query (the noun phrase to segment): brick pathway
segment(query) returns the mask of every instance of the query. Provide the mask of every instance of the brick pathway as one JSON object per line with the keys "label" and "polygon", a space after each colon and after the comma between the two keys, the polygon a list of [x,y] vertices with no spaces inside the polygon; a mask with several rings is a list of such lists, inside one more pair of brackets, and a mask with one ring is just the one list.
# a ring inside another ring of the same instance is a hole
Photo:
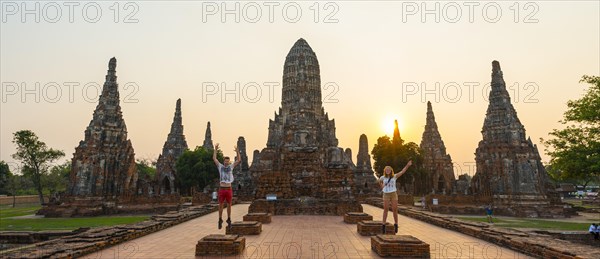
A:
{"label": "brick pathway", "polygon": [[[370,238],[359,235],[354,224],[345,224],[341,216],[307,216],[273,216],[272,223],[263,225],[263,232],[257,236],[246,236],[246,245],[245,254],[237,258],[375,258],[379,257],[370,249]],[[206,235],[214,233],[224,233],[224,229],[218,231],[217,226],[218,213],[215,212],[156,233],[151,234],[87,256],[84,258],[194,258],[195,246],[198,240]],[[412,235],[430,244],[432,258],[509,258],[513,259],[530,258],[524,255],[469,236],[399,215],[400,234],[407,234]],[[232,221],[242,220],[242,216],[246,214],[249,204],[239,204],[232,208]],[[368,205],[363,205],[365,212],[373,215],[375,220],[381,220],[383,209]],[[388,222],[394,222],[390,212],[388,216]]]}

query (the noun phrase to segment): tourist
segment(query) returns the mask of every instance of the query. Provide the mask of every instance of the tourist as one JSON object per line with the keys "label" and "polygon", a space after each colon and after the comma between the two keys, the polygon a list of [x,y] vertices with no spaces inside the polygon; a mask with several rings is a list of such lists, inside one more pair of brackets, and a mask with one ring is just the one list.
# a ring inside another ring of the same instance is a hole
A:
{"label": "tourist", "polygon": [[600,226],[594,223],[593,222],[589,228],[589,232],[593,237],[596,240],[600,239],[599,238],[600,230]]}
{"label": "tourist", "polygon": [[223,157],[223,164],[220,163],[217,158],[217,151],[219,146],[218,142],[214,148],[213,156],[213,160],[218,169],[220,177],[220,184],[218,193],[219,211],[219,215],[218,228],[221,229],[223,221],[222,216],[223,207],[224,203],[227,203],[227,227],[229,228],[231,225],[231,221],[230,217],[231,213],[232,198],[233,194],[232,189],[232,183],[234,179],[233,174],[233,170],[241,161],[241,157],[237,146],[234,147],[237,157],[236,161],[232,164],[230,164],[230,157]]}
{"label": "tourist", "polygon": [[494,224],[493,223],[493,217],[492,219],[493,209],[491,203],[489,206],[488,204],[485,208],[488,223]]}
{"label": "tourist", "polygon": [[379,184],[383,191],[383,201],[384,207],[382,231],[384,235],[386,232],[385,230],[388,211],[390,205],[393,211],[395,234],[398,230],[398,212],[397,208],[398,202],[398,198],[396,186],[396,180],[407,171],[407,169],[413,164],[411,159],[406,165],[399,174],[394,174],[393,170],[391,166],[385,166],[383,175],[379,179]]}

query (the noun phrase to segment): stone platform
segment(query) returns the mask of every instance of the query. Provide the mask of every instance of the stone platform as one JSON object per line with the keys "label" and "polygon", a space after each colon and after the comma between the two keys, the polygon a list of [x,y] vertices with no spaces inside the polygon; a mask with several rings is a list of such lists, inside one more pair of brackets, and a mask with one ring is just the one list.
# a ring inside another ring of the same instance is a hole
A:
{"label": "stone platform", "polygon": [[359,222],[364,220],[368,221],[372,221],[373,219],[374,218],[370,215],[362,212],[349,212],[345,214],[344,215],[344,222],[347,223],[352,224],[356,224]]}
{"label": "stone platform", "polygon": [[371,249],[379,255],[383,257],[419,258],[430,258],[430,245],[410,235],[377,235],[371,237]]}
{"label": "stone platform", "polygon": [[241,254],[245,247],[245,238],[238,235],[232,235],[212,234],[202,238],[202,239],[197,242],[195,254],[197,256],[204,256],[209,255],[213,256],[218,255],[237,255]]}
{"label": "stone platform", "polygon": [[273,216],[269,213],[249,213],[243,216],[243,218],[244,221],[256,221],[260,222],[264,224],[269,223],[271,223],[271,216]]}
{"label": "stone platform", "polygon": [[181,208],[179,203],[180,199],[180,195],[163,195],[152,197],[121,197],[114,199],[107,200],[103,197],[96,196],[92,197],[83,197],[69,196],[62,198],[61,204],[46,204],[35,214],[42,215],[46,217],[90,217],[107,215],[128,214],[157,214],[166,213],[170,211],[176,211]]}
{"label": "stone platform", "polygon": [[[358,222],[357,227],[357,232],[362,235],[365,236],[371,236],[381,234],[382,230],[382,226],[383,222],[381,221],[374,221],[371,220],[367,221],[362,221]],[[390,223],[386,223],[386,233],[384,234],[389,234],[394,235],[394,226]]]}
{"label": "stone platform", "polygon": [[348,212],[362,212],[363,210],[361,204],[353,200],[318,199],[309,197],[303,197],[305,198],[291,199],[281,199],[269,201],[265,199],[258,199],[253,201],[248,210],[249,213],[255,213],[260,212],[265,213],[269,213],[273,215],[318,215],[341,216]]}
{"label": "stone platform", "polygon": [[231,227],[226,227],[226,234],[247,235],[259,235],[262,231],[262,223],[257,221],[236,221],[231,224]]}
{"label": "stone platform", "polygon": [[[371,248],[371,237],[359,235],[356,231],[356,226],[344,223],[341,216],[325,216],[305,215],[291,216],[273,216],[273,224],[263,224],[262,234],[245,236],[246,246],[239,258],[349,258],[353,259],[368,258],[380,258]],[[198,240],[210,234],[226,232],[217,229],[218,211],[203,217],[124,243],[111,246],[101,251],[82,257],[84,259],[110,259],[119,258],[138,259],[193,258],[218,258],[219,256],[195,257],[195,248]],[[530,257],[497,245],[497,244],[399,215],[399,223],[402,234],[411,235],[429,244],[432,258],[471,258],[526,259]],[[231,219],[241,219],[247,212],[249,204],[239,204],[232,207]],[[383,209],[363,204],[364,211],[376,218],[382,218]],[[571,250],[572,254],[586,258],[594,258],[592,249],[580,250],[584,254]],[[555,239],[544,239],[549,246],[565,248],[569,246],[549,242]],[[47,246],[31,248],[39,251],[46,251]],[[238,258],[232,256],[222,258]]]}

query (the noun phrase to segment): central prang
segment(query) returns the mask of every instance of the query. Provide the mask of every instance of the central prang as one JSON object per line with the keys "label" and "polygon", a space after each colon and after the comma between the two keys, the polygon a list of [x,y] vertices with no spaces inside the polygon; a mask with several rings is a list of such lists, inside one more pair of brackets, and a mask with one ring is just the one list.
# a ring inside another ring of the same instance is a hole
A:
{"label": "central prang", "polygon": [[[270,212],[276,214],[319,214],[342,215],[347,211],[363,211],[355,200],[353,166],[350,149],[346,151],[338,146],[338,141],[335,134],[335,121],[329,118],[322,105],[320,73],[319,64],[315,53],[304,39],[299,39],[290,50],[285,61],[283,75],[282,104],[274,119],[269,121],[269,128],[267,146],[255,158],[250,170],[256,186],[256,201],[250,209],[259,212]],[[267,210],[258,208],[268,194],[277,196],[276,202],[267,202],[272,209]],[[278,211],[277,206],[285,203],[288,208]],[[307,208],[305,200],[310,200],[311,208]]]}

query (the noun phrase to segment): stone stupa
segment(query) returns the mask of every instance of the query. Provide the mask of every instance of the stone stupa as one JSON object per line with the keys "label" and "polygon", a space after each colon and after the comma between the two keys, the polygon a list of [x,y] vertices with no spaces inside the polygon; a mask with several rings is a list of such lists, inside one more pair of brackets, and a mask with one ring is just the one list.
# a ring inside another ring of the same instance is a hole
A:
{"label": "stone stupa", "polygon": [[273,214],[298,214],[341,215],[348,211],[362,211],[361,205],[355,201],[353,166],[350,153],[339,147],[335,132],[335,121],[329,117],[322,106],[321,85],[319,64],[315,53],[304,39],[299,39],[289,51],[284,64],[282,98],[281,108],[269,122],[267,147],[254,156],[250,171],[256,182],[255,202],[249,207],[250,212],[269,212]]}

